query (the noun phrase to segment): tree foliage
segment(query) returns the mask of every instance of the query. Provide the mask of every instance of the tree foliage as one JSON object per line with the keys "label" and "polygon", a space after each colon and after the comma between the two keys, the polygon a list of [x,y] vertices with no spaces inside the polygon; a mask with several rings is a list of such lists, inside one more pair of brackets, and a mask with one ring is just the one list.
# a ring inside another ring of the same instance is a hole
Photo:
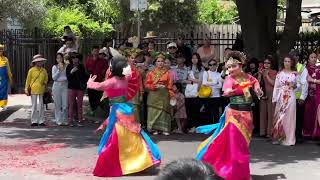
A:
{"label": "tree foliage", "polygon": [[90,18],[86,15],[79,9],[75,8],[69,8],[53,7],[48,10],[47,16],[43,22],[42,24],[42,28],[48,32],[56,36],[60,36],[63,34],[63,30],[64,26],[69,25],[74,32],[74,33],[78,35],[94,37],[96,36],[100,36],[112,31],[112,26],[108,23],[106,22],[100,23]]}
{"label": "tree foliage", "polygon": [[45,7],[43,1],[39,0],[14,0],[16,1],[8,0],[1,0],[0,3],[0,10],[1,8],[0,15],[0,21],[2,21],[8,18],[10,18],[17,19],[20,23],[26,27],[30,27],[37,26],[45,15],[46,8]]}
{"label": "tree foliage", "polygon": [[231,1],[231,6],[227,7],[228,6],[224,6],[217,0],[201,0],[198,2],[199,14],[199,22],[205,24],[228,24],[233,23],[234,19],[238,15],[236,6]]}
{"label": "tree foliage", "polygon": [[197,22],[198,7],[197,6],[197,0],[160,0],[162,1],[156,0],[149,0],[149,6],[148,10],[143,13],[143,21],[144,25],[152,27],[155,29],[160,27],[161,25],[166,24],[172,24],[177,26],[177,27],[182,29],[188,27],[193,27]]}

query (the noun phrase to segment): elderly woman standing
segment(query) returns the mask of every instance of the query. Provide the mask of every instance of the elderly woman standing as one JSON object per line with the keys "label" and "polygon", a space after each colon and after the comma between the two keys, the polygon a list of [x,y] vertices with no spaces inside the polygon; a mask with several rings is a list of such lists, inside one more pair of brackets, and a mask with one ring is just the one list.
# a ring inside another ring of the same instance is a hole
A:
{"label": "elderly woman standing", "polygon": [[8,60],[4,55],[4,45],[1,45],[0,43],[0,106],[1,110],[5,110],[6,108],[8,96],[8,85],[11,84],[12,84],[12,74],[10,69],[10,65]]}
{"label": "elderly woman standing", "polygon": [[156,68],[148,73],[146,77],[145,85],[149,92],[147,103],[148,107],[148,114],[147,118],[148,128],[149,131],[153,131],[153,134],[156,135],[161,131],[165,135],[170,135],[171,127],[171,122],[172,118],[171,113],[170,98],[174,99],[175,95],[172,89],[173,82],[168,71],[164,67],[165,56],[163,54],[159,54],[156,58]]}
{"label": "elderly woman standing", "polygon": [[31,122],[31,126],[45,126],[44,112],[43,95],[45,91],[48,80],[48,75],[46,70],[43,66],[46,59],[41,56],[43,55],[38,54],[33,57],[32,63],[32,67],[29,69],[26,81],[25,88],[25,93],[29,96],[31,96],[32,104]]}

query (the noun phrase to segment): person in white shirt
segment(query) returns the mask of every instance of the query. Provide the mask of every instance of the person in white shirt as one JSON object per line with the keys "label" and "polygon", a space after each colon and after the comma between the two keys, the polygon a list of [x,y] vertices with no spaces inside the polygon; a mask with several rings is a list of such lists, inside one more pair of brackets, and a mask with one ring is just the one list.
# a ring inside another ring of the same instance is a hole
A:
{"label": "person in white shirt", "polygon": [[214,122],[218,122],[219,118],[219,111],[221,104],[221,92],[222,84],[221,73],[217,72],[217,61],[216,61],[212,59],[208,63],[209,70],[203,73],[202,85],[203,85],[211,87],[212,91],[210,98],[206,99],[207,103],[206,102],[207,107],[205,108],[209,109],[210,114],[210,118],[214,119]]}
{"label": "person in white shirt", "polygon": [[68,83],[66,73],[66,66],[64,62],[63,54],[59,52],[56,56],[56,62],[54,66],[52,68],[52,79],[54,80],[53,87],[53,95],[55,107],[55,123],[60,126],[61,125],[68,125],[67,121],[68,101],[67,103],[68,95],[67,97],[68,87]]}
{"label": "person in white shirt", "polygon": [[65,37],[64,36],[65,43],[58,51],[57,53],[62,53],[64,55],[70,52],[78,52],[79,50],[79,46],[80,46],[79,42],[80,38],[78,37],[75,38],[75,39],[72,37],[67,37],[69,36]]}

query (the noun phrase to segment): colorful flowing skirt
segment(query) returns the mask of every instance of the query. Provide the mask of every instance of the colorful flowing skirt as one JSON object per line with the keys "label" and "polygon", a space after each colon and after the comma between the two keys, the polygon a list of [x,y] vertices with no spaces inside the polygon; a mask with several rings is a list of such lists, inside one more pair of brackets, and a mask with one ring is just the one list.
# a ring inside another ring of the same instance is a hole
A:
{"label": "colorful flowing skirt", "polygon": [[140,128],[140,124],[136,123],[134,116],[132,105],[128,103],[114,103],[111,108],[107,128],[101,139],[98,149],[99,156],[93,173],[95,176],[106,177],[115,177],[140,172],[154,165],[159,164],[161,160],[160,156],[160,152],[156,144],[154,144],[148,135]]}
{"label": "colorful flowing skirt", "polygon": [[250,171],[249,166],[250,160],[249,149],[249,145],[251,138],[253,126],[252,123],[252,111],[240,111],[232,109],[227,106],[223,114],[220,118],[219,123],[211,125],[201,126],[196,129],[198,133],[204,133],[206,134],[214,132],[212,135],[199,145],[197,153],[196,159],[203,161],[211,165],[215,171],[217,175],[227,180],[250,180]]}

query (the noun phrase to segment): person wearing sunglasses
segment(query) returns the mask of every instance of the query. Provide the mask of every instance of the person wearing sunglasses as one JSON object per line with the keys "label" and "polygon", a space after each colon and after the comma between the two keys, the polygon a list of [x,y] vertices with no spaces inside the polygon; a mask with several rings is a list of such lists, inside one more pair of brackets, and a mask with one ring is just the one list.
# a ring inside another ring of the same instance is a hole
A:
{"label": "person wearing sunglasses", "polygon": [[[212,88],[211,94],[209,98],[205,98],[204,101],[207,110],[209,110],[209,117],[211,121],[213,118],[216,123],[219,119],[219,110],[221,102],[220,103],[221,97],[221,92],[222,84],[221,73],[217,72],[217,61],[212,59],[208,62],[208,66],[209,70],[203,73],[203,76],[202,85],[210,87]],[[209,122],[212,123],[212,122],[213,121]]]}

